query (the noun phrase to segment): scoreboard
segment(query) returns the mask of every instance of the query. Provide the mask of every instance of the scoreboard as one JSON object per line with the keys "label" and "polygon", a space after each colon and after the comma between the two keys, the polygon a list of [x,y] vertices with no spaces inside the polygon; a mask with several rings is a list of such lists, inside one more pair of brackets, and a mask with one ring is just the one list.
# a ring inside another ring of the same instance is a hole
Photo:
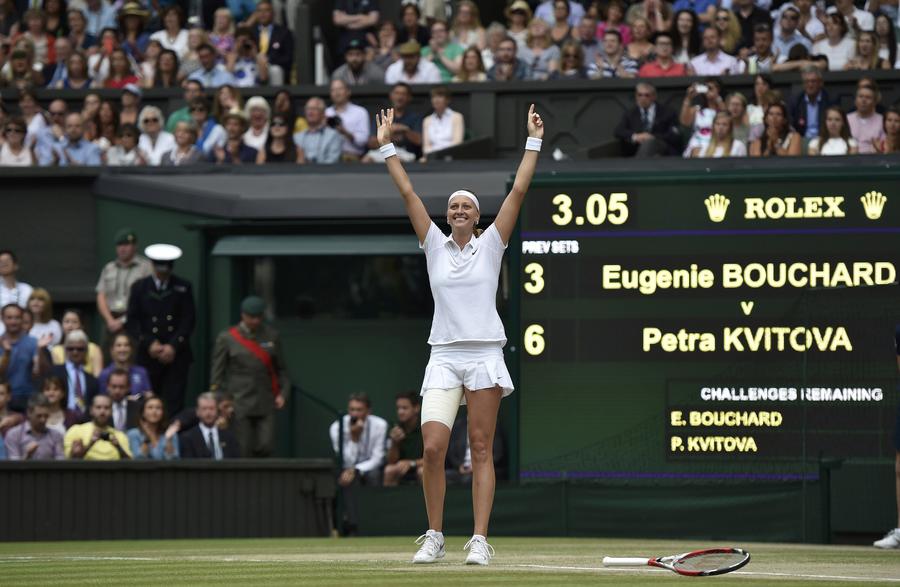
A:
{"label": "scoreboard", "polygon": [[888,168],[854,173],[753,170],[744,172],[538,176],[529,192],[521,215],[519,376],[522,476],[559,475],[752,473],[786,472],[821,457],[890,457],[898,391],[894,339],[900,308],[897,268],[900,262],[900,176]]}

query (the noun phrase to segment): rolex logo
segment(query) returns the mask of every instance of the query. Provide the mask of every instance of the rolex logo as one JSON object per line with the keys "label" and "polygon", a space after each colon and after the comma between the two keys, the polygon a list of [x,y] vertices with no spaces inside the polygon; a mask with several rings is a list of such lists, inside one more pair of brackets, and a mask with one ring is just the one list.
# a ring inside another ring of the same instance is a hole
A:
{"label": "rolex logo", "polygon": [[866,216],[871,220],[877,220],[881,217],[887,198],[880,192],[870,191],[860,198],[863,205]]}
{"label": "rolex logo", "polygon": [[719,194],[714,194],[706,198],[704,202],[707,209],[710,220],[717,223],[724,220],[730,201],[726,196]]}

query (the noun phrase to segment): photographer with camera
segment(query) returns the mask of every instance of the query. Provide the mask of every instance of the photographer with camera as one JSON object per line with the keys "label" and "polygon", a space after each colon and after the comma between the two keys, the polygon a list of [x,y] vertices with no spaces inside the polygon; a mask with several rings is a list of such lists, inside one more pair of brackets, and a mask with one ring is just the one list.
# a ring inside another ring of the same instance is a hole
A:
{"label": "photographer with camera", "polygon": [[332,105],[327,108],[325,113],[327,124],[336,130],[343,137],[342,150],[344,160],[358,160],[365,152],[369,138],[370,125],[368,113],[366,109],[351,102],[351,91],[349,85],[341,79],[334,79],[330,85],[330,94]]}
{"label": "photographer with camera", "polygon": [[382,484],[382,468],[384,464],[388,422],[382,418],[371,414],[371,401],[365,393],[353,393],[348,400],[347,414],[343,415],[343,437],[339,440],[339,421],[334,421],[328,430],[334,452],[339,454],[339,441],[343,448],[343,461],[338,480],[343,496],[345,510],[342,522],[344,535],[355,535],[358,524],[358,510],[355,493],[355,486],[364,485],[377,487]]}
{"label": "photographer with camera", "polygon": [[[235,49],[226,55],[226,68],[234,77],[236,87],[252,87],[270,84],[270,70],[267,56],[259,52],[257,45],[254,39],[252,29],[245,27],[239,27],[235,34]],[[283,80],[279,81],[276,85],[280,85]]]}
{"label": "photographer with camera", "polygon": [[683,126],[692,128],[692,134],[684,153],[684,157],[690,157],[690,153],[698,148],[701,152],[706,150],[712,136],[714,119],[718,111],[724,111],[726,107],[720,93],[722,83],[716,78],[710,78],[702,83],[694,83],[689,87],[682,104],[680,115],[680,122]]}
{"label": "photographer with camera", "polygon": [[96,395],[93,399],[90,410],[91,421],[83,424],[72,426],[67,432],[64,438],[64,450],[67,458],[85,460],[119,460],[132,458],[127,437],[124,433],[113,428],[111,424],[112,414],[112,399],[106,395]]}

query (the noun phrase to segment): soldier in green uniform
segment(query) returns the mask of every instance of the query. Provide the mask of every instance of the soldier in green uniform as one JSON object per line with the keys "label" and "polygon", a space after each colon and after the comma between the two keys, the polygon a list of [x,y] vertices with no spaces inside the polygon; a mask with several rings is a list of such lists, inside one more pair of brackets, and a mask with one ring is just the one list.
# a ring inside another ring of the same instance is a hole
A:
{"label": "soldier in green uniform", "polygon": [[111,341],[113,335],[123,330],[125,322],[131,288],[133,283],[152,274],[152,266],[149,260],[137,253],[137,236],[134,230],[124,227],[116,233],[114,240],[116,248],[116,259],[108,262],[103,269],[96,286],[96,303],[98,312],[104,320],[106,325],[103,348],[104,352],[108,352],[107,343]]}
{"label": "soldier in green uniform", "polygon": [[270,457],[275,450],[275,410],[283,408],[290,386],[282,350],[282,346],[277,330],[262,322],[266,303],[258,296],[251,296],[243,300],[241,307],[241,319],[238,325],[229,328],[220,333],[215,344],[212,360],[211,388],[218,391],[226,391],[234,397],[235,409],[233,428],[244,457]]}

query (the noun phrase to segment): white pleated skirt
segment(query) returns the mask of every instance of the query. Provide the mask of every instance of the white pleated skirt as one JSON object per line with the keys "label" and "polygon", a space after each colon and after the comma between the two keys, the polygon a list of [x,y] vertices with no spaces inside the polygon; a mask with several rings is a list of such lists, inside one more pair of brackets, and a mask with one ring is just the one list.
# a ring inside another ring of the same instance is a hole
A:
{"label": "white pleated skirt", "polygon": [[[429,361],[427,365],[420,394],[424,396],[429,389],[453,389],[462,386],[471,390],[489,389],[497,386],[501,387],[503,397],[510,395],[515,389],[503,357],[502,342],[462,342],[439,345],[433,345]],[[459,405],[467,403],[464,394]]]}

